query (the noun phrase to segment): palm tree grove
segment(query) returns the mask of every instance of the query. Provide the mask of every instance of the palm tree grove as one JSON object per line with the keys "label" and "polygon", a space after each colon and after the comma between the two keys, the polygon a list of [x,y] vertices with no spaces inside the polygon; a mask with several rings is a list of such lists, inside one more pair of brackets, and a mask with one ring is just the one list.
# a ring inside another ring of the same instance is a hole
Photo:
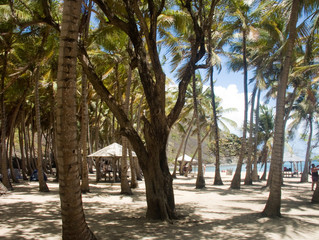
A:
{"label": "palm tree grove", "polygon": [[[146,0],[0,0],[0,154],[0,239],[7,239],[284,239],[315,239],[319,237],[319,191],[318,182],[319,160],[319,102],[318,98],[319,42],[319,2],[315,0]],[[238,95],[221,92],[232,87],[238,89]]]}

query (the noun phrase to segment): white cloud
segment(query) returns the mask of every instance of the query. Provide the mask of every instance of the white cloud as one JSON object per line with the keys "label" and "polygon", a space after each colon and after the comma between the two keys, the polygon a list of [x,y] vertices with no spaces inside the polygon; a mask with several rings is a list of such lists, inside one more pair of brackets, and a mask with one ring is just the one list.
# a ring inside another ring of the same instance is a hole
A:
{"label": "white cloud", "polygon": [[223,108],[224,109],[235,108],[236,110],[222,114],[225,118],[229,118],[237,123],[237,127],[236,129],[232,128],[234,127],[228,126],[231,131],[232,132],[239,135],[243,135],[241,129],[243,124],[244,118],[244,94],[243,92],[239,92],[237,87],[235,84],[231,84],[226,87],[218,86],[215,87],[215,94],[222,99],[222,103],[221,104]]}

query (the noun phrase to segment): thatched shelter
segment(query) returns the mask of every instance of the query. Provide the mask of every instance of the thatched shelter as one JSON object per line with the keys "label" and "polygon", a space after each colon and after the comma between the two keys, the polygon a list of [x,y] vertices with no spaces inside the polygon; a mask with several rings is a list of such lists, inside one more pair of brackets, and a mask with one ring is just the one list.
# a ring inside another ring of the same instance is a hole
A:
{"label": "thatched shelter", "polygon": [[[114,182],[120,178],[120,165],[119,160],[122,156],[122,145],[121,145],[117,143],[114,143],[110,145],[101,149],[96,152],[89,155],[87,156],[92,158],[95,160],[96,168],[96,181],[98,182],[103,176],[106,180],[107,175],[110,181],[111,180]],[[136,158],[136,153],[132,151],[132,156]],[[127,151],[127,155],[128,157],[128,153]]]}
{"label": "thatched shelter", "polygon": [[186,171],[188,167],[189,171],[192,171],[192,166],[188,166],[191,165],[196,165],[198,164],[198,160],[194,159],[188,155],[186,154],[185,153],[183,158],[183,155],[178,157],[177,160],[179,164],[180,172],[181,173],[187,172]]}

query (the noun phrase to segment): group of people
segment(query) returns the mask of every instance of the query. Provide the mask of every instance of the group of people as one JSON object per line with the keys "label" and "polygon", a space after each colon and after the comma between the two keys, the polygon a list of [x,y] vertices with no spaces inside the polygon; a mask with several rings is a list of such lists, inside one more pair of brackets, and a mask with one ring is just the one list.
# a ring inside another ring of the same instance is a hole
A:
{"label": "group of people", "polygon": [[315,184],[317,188],[318,180],[318,175],[319,165],[317,166],[316,167],[313,163],[311,166],[310,173],[311,171],[312,181],[312,191],[314,191],[314,186]]}

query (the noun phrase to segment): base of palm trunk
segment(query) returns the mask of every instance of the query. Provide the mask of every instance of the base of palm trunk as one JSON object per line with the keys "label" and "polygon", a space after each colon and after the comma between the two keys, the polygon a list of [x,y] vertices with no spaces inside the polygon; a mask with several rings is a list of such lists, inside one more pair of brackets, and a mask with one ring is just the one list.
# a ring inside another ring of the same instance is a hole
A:
{"label": "base of palm trunk", "polygon": [[215,178],[214,183],[214,185],[224,185],[222,179],[220,178]]}
{"label": "base of palm trunk", "polygon": [[196,182],[196,189],[200,189],[205,188],[205,180],[203,176],[198,176]]}
{"label": "base of palm trunk", "polygon": [[313,195],[311,202],[317,204],[319,203],[319,189],[317,186],[316,188]]}

